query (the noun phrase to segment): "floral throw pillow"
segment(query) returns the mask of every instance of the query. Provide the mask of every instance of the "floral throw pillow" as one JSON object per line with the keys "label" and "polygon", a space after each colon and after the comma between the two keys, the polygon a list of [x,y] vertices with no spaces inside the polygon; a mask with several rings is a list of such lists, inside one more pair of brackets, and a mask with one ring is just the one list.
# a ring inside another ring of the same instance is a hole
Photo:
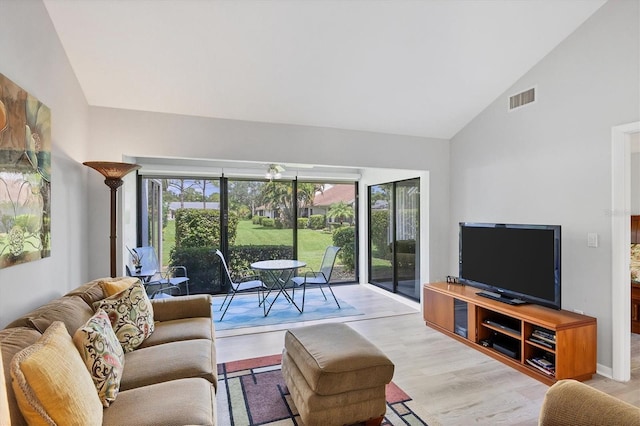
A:
{"label": "floral throw pillow", "polygon": [[121,292],[97,302],[93,304],[95,310],[102,309],[108,314],[114,331],[125,353],[135,350],[147,338],[153,333],[154,329],[153,308],[142,283],[138,282]]}
{"label": "floral throw pillow", "polygon": [[124,351],[114,332],[108,314],[100,308],[93,317],[89,319],[85,325],[81,327],[74,333],[73,340],[74,344],[80,353],[97,389],[98,395],[104,407],[108,407],[115,399],[119,391],[124,364]]}

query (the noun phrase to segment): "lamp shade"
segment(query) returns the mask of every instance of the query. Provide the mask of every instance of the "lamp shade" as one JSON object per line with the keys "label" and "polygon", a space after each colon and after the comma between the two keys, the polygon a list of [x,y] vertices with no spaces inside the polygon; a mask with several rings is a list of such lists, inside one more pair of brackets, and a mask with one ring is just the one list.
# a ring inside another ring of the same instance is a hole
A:
{"label": "lamp shade", "polygon": [[140,165],[129,163],[113,162],[93,161],[88,162],[84,162],[83,164],[99,172],[107,179],[120,179],[132,171],[140,168]]}

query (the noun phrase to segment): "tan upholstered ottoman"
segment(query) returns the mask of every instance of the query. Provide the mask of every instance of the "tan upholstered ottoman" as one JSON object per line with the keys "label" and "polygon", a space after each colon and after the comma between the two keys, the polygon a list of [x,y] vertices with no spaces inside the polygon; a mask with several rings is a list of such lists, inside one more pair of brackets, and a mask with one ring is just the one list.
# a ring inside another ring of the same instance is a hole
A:
{"label": "tan upholstered ottoman", "polygon": [[332,323],[304,327],[288,330],[285,335],[285,342],[282,360],[282,372],[293,401],[305,426],[348,425],[364,421],[369,425],[380,424],[386,411],[385,386],[393,378],[394,364],[377,347],[357,332],[345,324],[339,323]]}

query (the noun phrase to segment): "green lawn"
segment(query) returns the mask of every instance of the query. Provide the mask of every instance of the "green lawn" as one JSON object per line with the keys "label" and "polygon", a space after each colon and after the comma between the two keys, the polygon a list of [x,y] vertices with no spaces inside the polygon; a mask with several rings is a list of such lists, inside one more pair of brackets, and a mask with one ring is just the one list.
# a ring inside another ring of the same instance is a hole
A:
{"label": "green lawn", "polygon": [[[266,228],[262,226],[253,224],[250,220],[238,222],[237,235],[235,245],[292,245],[293,237],[293,231],[290,229],[284,229]],[[307,263],[313,270],[318,270],[326,247],[333,244],[332,235],[322,231],[306,229],[298,230],[298,258]]]}
{"label": "green lawn", "polygon": [[[292,245],[293,233],[291,229],[282,229],[266,228],[262,226],[253,224],[250,220],[238,222],[237,235],[234,245]],[[306,262],[313,270],[318,270],[326,247],[333,244],[332,235],[321,231],[306,229],[302,229],[298,231],[298,245],[299,259]],[[175,245],[175,221],[167,221],[163,234],[163,265],[169,264],[169,254],[171,250]]]}
{"label": "green lawn", "polygon": [[162,265],[168,265],[170,260],[170,251],[174,248],[175,244],[175,220],[171,220],[166,222],[166,226],[163,230],[163,242]]}

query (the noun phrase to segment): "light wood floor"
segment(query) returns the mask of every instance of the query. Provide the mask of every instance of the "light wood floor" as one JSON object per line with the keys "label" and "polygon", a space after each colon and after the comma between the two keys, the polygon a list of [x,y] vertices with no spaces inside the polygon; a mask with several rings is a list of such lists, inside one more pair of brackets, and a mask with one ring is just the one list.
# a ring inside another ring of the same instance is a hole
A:
{"label": "light wood floor", "polygon": [[[351,285],[334,287],[337,296],[363,311],[367,315],[329,320],[323,322],[345,322],[376,344],[396,365],[393,381],[413,398],[413,409],[430,425],[536,425],[539,411],[547,386],[459,342],[425,326],[418,304],[382,291],[372,286]],[[218,331],[216,341],[218,363],[281,353],[285,329],[310,324],[297,323],[233,331]],[[640,407],[640,335],[633,335],[632,342],[631,382],[621,383],[596,374],[587,384]]]}

